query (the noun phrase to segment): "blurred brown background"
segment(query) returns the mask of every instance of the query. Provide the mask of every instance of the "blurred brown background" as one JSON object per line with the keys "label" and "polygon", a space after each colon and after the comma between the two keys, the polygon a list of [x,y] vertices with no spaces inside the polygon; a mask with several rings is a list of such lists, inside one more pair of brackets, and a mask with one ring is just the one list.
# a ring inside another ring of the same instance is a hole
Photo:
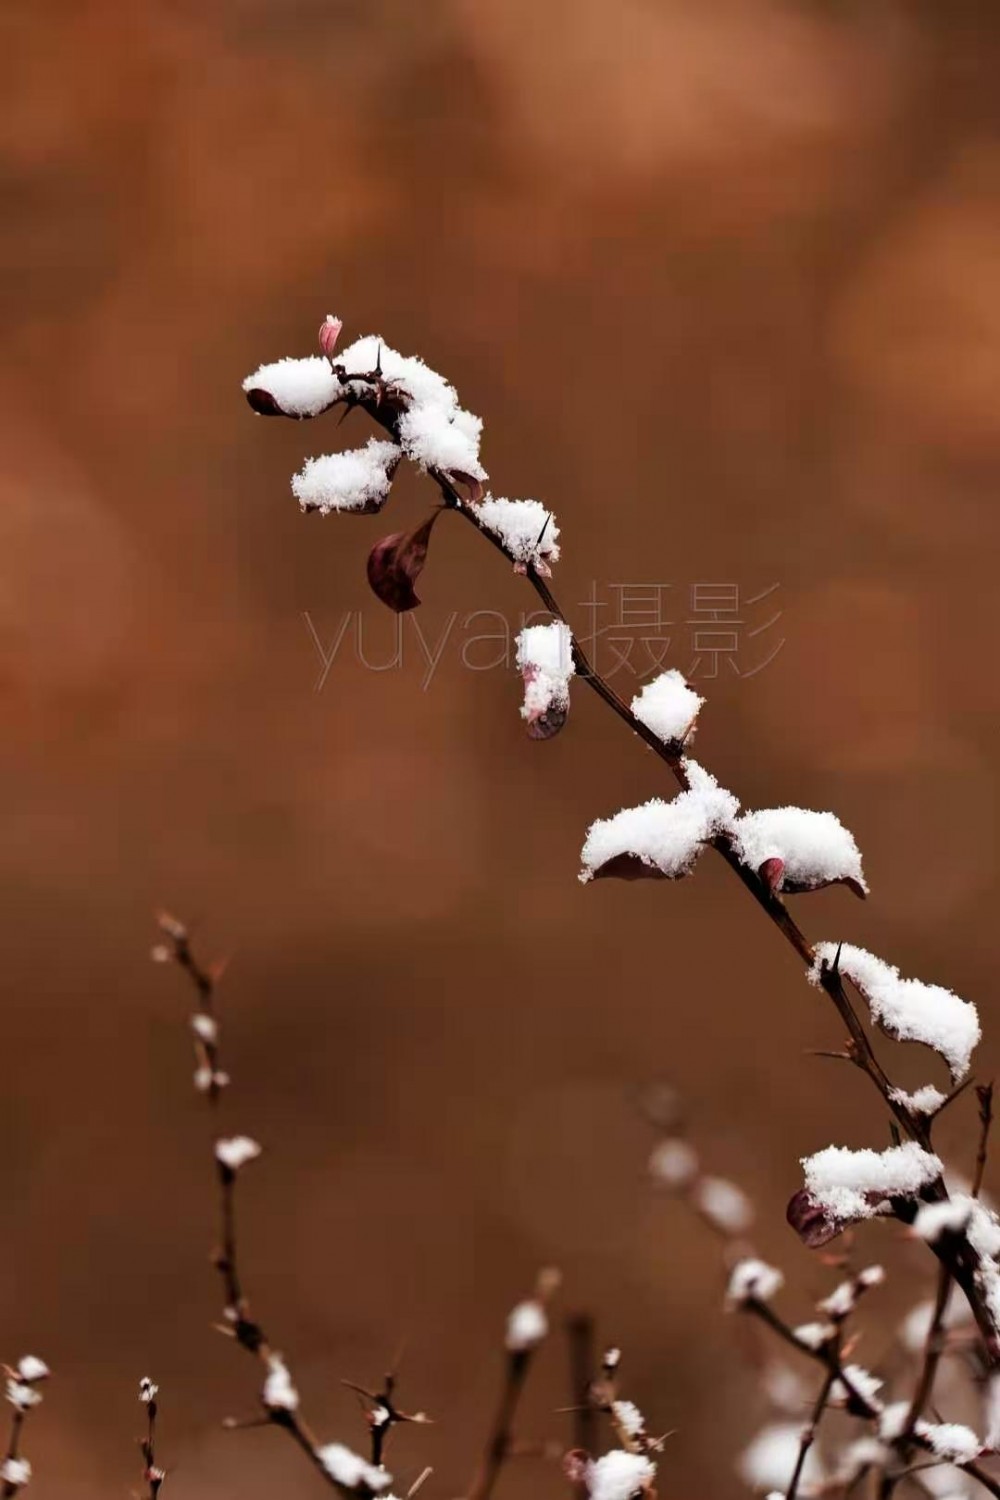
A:
{"label": "blurred brown background", "polygon": [[[287,487],[303,456],[364,439],[364,417],[301,426],[252,420],[238,383],[261,360],[308,351],[327,310],[444,370],[488,425],[483,455],[497,491],[552,503],[565,532],[556,588],[574,610],[593,585],[663,582],[678,622],[697,581],[776,591],[782,650],[759,672],[764,636],[709,683],[697,753],[752,806],[785,800],[836,809],[861,843],[874,896],[865,907],[839,889],[796,902],[813,936],[852,939],[979,1002],[988,1033],[978,1071],[995,1063],[996,489],[1000,474],[1000,16],[989,4],[748,0],[438,0],[13,3],[1,13],[4,277],[2,572],[4,1025],[1,1353],[39,1352],[58,1373],[29,1437],[37,1496],[125,1494],[137,1475],[135,1381],[150,1372],[164,1390],[163,1450],[177,1497],[316,1493],[318,1483],[275,1433],[222,1434],[219,1418],[254,1410],[254,1370],[216,1335],[207,1121],[189,1086],[188,997],[178,975],[148,965],[158,902],[197,920],[203,951],[234,954],[224,990],[230,1121],[268,1144],[243,1193],[248,1285],[291,1359],[322,1437],[363,1438],[343,1377],[374,1379],[404,1341],[404,1396],[439,1419],[396,1446],[403,1481],[434,1463],[433,1496],[458,1494],[485,1428],[504,1313],[544,1262],[562,1265],[566,1307],[588,1307],[626,1352],[627,1390],[671,1438],[662,1469],[666,1494],[739,1494],[729,1461],[764,1413],[721,1309],[715,1244],[643,1180],[650,1137],[631,1104],[636,1086],[664,1075],[682,1087],[707,1162],[747,1184],[760,1208],[759,1247],[785,1263],[802,1316],[829,1278],[782,1222],[801,1154],[830,1142],[883,1145],[885,1122],[862,1077],[802,1054],[840,1040],[824,1005],[728,873],[708,860],[686,884],[580,887],[577,852],[590,819],[667,789],[659,766],[580,690],[565,734],[541,747],[524,739],[514,674],[468,671],[450,643],[429,687],[410,621],[400,670],[368,671],[345,644],[321,691],[303,611],[329,641],[346,611],[362,610],[370,660],[391,652],[392,622],[367,596],[363,557],[378,535],[418,516],[429,495],[415,474],[400,480],[386,520],[302,520]],[[527,608],[525,588],[458,524],[436,533],[417,623],[437,641],[454,612]],[[565,1437],[563,1351],[554,1341],[523,1413],[525,1437]],[[897,1266],[883,1325],[920,1292],[922,1261],[891,1233],[871,1232],[868,1249]],[[561,1493],[559,1476],[526,1459],[504,1481],[507,1494]],[[957,1163],[970,1155],[971,1105],[940,1131]],[[894,1051],[905,1082],[940,1081],[933,1058]]]}

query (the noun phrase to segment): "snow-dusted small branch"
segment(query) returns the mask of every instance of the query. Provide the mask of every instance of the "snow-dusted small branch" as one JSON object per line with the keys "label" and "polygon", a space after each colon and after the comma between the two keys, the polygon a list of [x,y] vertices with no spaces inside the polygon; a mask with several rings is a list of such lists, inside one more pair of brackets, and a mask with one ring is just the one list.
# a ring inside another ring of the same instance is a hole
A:
{"label": "snow-dusted small branch", "polygon": [[32,1463],[20,1452],[23,1428],[29,1414],[39,1406],[43,1399],[40,1388],[49,1377],[50,1371],[44,1361],[33,1355],[25,1355],[13,1366],[4,1366],[6,1400],[12,1409],[11,1424],[6,1451],[0,1463],[0,1496],[8,1500],[28,1484],[32,1475]]}
{"label": "snow-dusted small branch", "polygon": [[[224,1298],[223,1321],[218,1327],[258,1361],[264,1371],[259,1396],[262,1415],[249,1422],[230,1419],[225,1425],[232,1428],[272,1424],[288,1434],[330,1488],[358,1500],[371,1500],[387,1491],[393,1479],[381,1462],[387,1430],[398,1420],[425,1421],[423,1414],[409,1418],[392,1405],[390,1386],[385,1422],[368,1420],[379,1457],[371,1464],[340,1443],[320,1444],[301,1412],[299,1394],[286,1361],[252,1313],[239,1270],[236,1194],[240,1174],[263,1153],[260,1144],[247,1134],[236,1134],[215,1139],[214,1156],[219,1193],[219,1243],[213,1258],[222,1283]],[[161,914],[158,925],[170,944],[153,949],[154,961],[174,961],[190,977],[200,1002],[192,1024],[198,1065],[196,1083],[214,1109],[227,1077],[218,1071],[218,1026],[208,1035],[206,1029],[195,1024],[201,1016],[215,1021],[213,1002],[221,965],[202,966],[194,954],[187,929],[178,919]],[[204,1069],[210,1076],[203,1087],[199,1076]],[[385,1427],[376,1438],[376,1427]]]}
{"label": "snow-dusted small branch", "polygon": [[466,1500],[489,1500],[501,1471],[512,1450],[514,1420],[536,1351],[547,1337],[549,1330],[548,1305],[559,1284],[559,1273],[551,1268],[541,1272],[533,1295],[515,1306],[508,1315],[504,1343],[504,1371],[497,1404],[482,1457],[476,1473],[466,1493]]}
{"label": "snow-dusted small branch", "polygon": [[143,1460],[143,1483],[146,1485],[148,1500],[156,1500],[167,1474],[157,1461],[155,1444],[158,1413],[158,1399],[159,1387],[148,1377],[143,1377],[139,1384],[139,1400],[144,1409],[146,1418],[146,1432],[139,1442]]}

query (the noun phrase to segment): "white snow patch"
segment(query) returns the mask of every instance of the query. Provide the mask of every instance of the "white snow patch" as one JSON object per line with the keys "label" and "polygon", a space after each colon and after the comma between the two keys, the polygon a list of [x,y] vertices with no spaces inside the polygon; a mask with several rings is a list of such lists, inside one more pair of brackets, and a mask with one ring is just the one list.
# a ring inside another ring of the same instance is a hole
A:
{"label": "white snow patch", "polygon": [[[898,969],[861,948],[845,944],[840,946],[839,970],[852,980],[868,1003],[873,1018],[888,1034],[902,1041],[915,1041],[931,1047],[945,1058],[955,1082],[961,1081],[968,1070],[972,1054],[982,1035],[976,1006],[943,987],[901,977]],[[839,945],[828,942],[816,946],[816,962],[810,976],[814,983],[820,983],[822,964],[833,965]]]}
{"label": "white snow patch", "polygon": [[727,1291],[727,1301],[732,1306],[745,1305],[749,1301],[767,1302],[780,1290],[784,1282],[784,1275],[780,1270],[757,1258],[749,1257],[738,1262],[732,1270]]}
{"label": "white snow patch", "polygon": [[587,1466],[587,1486],[590,1500],[626,1500],[651,1486],[655,1473],[655,1465],[648,1457],[620,1450],[613,1450]]}
{"label": "white snow patch", "polygon": [[640,806],[624,809],[610,818],[596,820],[588,830],[581,857],[583,866],[580,879],[585,882],[595,877],[605,865],[617,857],[630,855],[668,878],[678,878],[690,873],[704,844],[728,826],[738,810],[738,800],[695,762],[689,760],[684,762],[690,786],[668,803],[657,797]]}
{"label": "white snow patch", "polygon": [[737,821],[733,830],[735,851],[742,862],[757,872],[766,861],[775,858],[782,860],[784,867],[777,890],[808,890],[839,881],[852,881],[863,891],[867,891],[862,869],[861,856],[853,836],[831,812],[820,812],[794,807],[784,806],[747,813]]}
{"label": "white snow patch", "polygon": [[369,513],[380,509],[390,491],[392,470],[401,457],[401,450],[392,442],[370,438],[365,447],[309,459],[291,482],[292,491],[303,510],[328,514],[332,511]]}
{"label": "white snow patch", "polygon": [[805,1176],[805,1187],[811,1198],[822,1206],[833,1220],[844,1223],[870,1218],[889,1210],[891,1198],[913,1198],[942,1175],[943,1167],[940,1159],[911,1141],[879,1152],[870,1149],[856,1150],[831,1146],[802,1160]]}
{"label": "white snow patch", "polygon": [[363,1488],[379,1494],[392,1484],[392,1477],[385,1471],[369,1463],[346,1446],[339,1443],[330,1443],[317,1448],[316,1456],[325,1471],[336,1484],[344,1489],[355,1491]]}
{"label": "white snow patch", "polygon": [[665,743],[681,743],[688,734],[705,700],[691,688],[678,670],[670,669],[645,685],[639,694],[634,697],[631,704],[631,710],[635,717]]}
{"label": "white snow patch", "polygon": [[242,382],[243,391],[263,390],[271,396],[283,412],[294,417],[315,417],[344,395],[344,387],[332,370],[328,360],[317,355],[305,358],[286,358],[274,363],[263,365]]}
{"label": "white snow patch", "polygon": [[515,500],[487,495],[475,509],[475,515],[485,529],[500,540],[507,554],[514,563],[524,565],[556,562],[560,554],[558,542],[559,528],[552,513],[538,501],[533,499],[519,499]]}

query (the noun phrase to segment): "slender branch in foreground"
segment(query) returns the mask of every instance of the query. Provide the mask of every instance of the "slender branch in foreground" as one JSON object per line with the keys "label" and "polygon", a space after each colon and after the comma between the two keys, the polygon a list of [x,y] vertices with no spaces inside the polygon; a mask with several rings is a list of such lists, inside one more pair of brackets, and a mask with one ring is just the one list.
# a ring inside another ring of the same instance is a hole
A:
{"label": "slender branch in foreground", "polygon": [[[595,1361],[593,1318],[584,1313],[578,1313],[566,1320],[573,1427],[573,1448],[589,1453],[594,1451],[596,1439],[596,1410],[590,1398],[590,1390]],[[575,1492],[581,1487],[575,1482],[573,1488]]]}
{"label": "slender branch in foreground", "polygon": [[2,1487],[0,1493],[6,1500],[17,1494],[18,1490],[26,1483],[31,1473],[31,1464],[20,1456],[20,1440],[26,1413],[23,1409],[14,1408],[7,1447],[0,1471],[2,1478]]}
{"label": "slender branch in foreground", "polygon": [[31,1480],[32,1468],[29,1460],[21,1455],[20,1446],[24,1426],[28,1413],[41,1404],[43,1398],[39,1387],[48,1379],[50,1372],[44,1361],[31,1354],[22,1357],[15,1367],[3,1366],[3,1372],[6,1378],[6,1399],[12,1408],[11,1426],[6,1450],[0,1463],[0,1495],[6,1500],[18,1493]]}
{"label": "slender branch in foreground", "polygon": [[139,1383],[139,1399],[146,1411],[146,1433],[140,1441],[140,1448],[143,1459],[143,1480],[147,1487],[148,1500],[156,1500],[166,1475],[165,1471],[156,1463],[155,1441],[158,1410],[158,1386],[148,1377],[144,1377]]}
{"label": "slender branch in foreground", "polygon": [[500,1473],[513,1448],[513,1422],[536,1351],[548,1333],[547,1304],[559,1284],[559,1273],[550,1269],[540,1273],[534,1296],[514,1308],[507,1321],[504,1376],[486,1444],[478,1469],[466,1493],[465,1500],[489,1500]]}
{"label": "slender branch in foreground", "polygon": [[[260,1398],[263,1415],[250,1422],[230,1420],[225,1423],[228,1429],[271,1424],[286,1432],[330,1487],[357,1500],[371,1500],[388,1487],[392,1479],[379,1464],[369,1464],[338,1443],[321,1446],[299,1409],[299,1396],[289,1370],[260,1323],[252,1315],[239,1270],[236,1201],[237,1176],[242,1168],[261,1154],[261,1146],[247,1135],[216,1139],[214,1150],[219,1188],[219,1244],[212,1259],[222,1283],[224,1298],[223,1321],[218,1328],[259,1361],[265,1372]],[[170,943],[152,951],[155,962],[175,961],[193,984],[200,1006],[192,1019],[197,1065],[194,1084],[205,1095],[214,1112],[228,1077],[218,1069],[218,1027],[214,1012],[214,994],[222,966],[205,967],[196,960],[185,925],[166,914],[159,915],[159,926]]]}
{"label": "slender branch in foreground", "polygon": [[[816,1346],[802,1339],[767,1303],[750,1297],[744,1304],[745,1310],[762,1321],[787,1344],[824,1368],[846,1395],[846,1408],[849,1414],[875,1423],[883,1415],[880,1405],[866,1395],[842,1364],[838,1340]],[[953,1463],[1000,1500],[1000,1482],[973,1460]],[[929,1441],[918,1431],[908,1437],[908,1444],[930,1454],[934,1451]],[[886,1444],[898,1452],[901,1439],[897,1438]],[[907,1461],[905,1453],[900,1455],[905,1465]]]}
{"label": "slender branch in foreground", "polygon": [[786,1500],[795,1500],[808,1455],[815,1441],[820,1423],[829,1401],[837,1376],[831,1368],[826,1373],[811,1414],[808,1425],[803,1431],[795,1466],[786,1495]]}
{"label": "slender branch in foreground", "polygon": [[[792,916],[780,895],[754,870],[742,863],[728,833],[721,833],[708,841],[803,963],[813,972],[849,1034],[845,1054],[871,1081],[904,1135],[930,1152],[933,1117],[912,1109],[905,1092],[894,1087],[879,1061],[837,962],[817,964],[817,951]],[[689,786],[683,742],[663,740],[639,718],[591,662],[547,580],[547,570],[531,562],[516,565],[549,614],[567,630],[575,671],[624,724],[665,764],[682,791]],[[370,373],[351,374],[331,359],[333,372],[349,390],[329,403],[360,407],[399,446],[400,426],[411,405],[409,394],[385,378],[379,364]],[[1000,1333],[980,1281],[981,1257],[967,1244],[942,1243],[934,1252],[948,1263],[954,1279],[969,1302],[984,1343],[990,1368],[1000,1368]],[[428,464],[426,472],[439,489],[445,508],[461,515],[509,564],[512,559],[502,540],[484,525],[474,505],[467,503],[460,486],[467,488],[474,500],[482,493],[478,480]],[[923,1191],[925,1201],[944,1201],[949,1195],[941,1179]],[[271,397],[263,404],[251,398],[255,410],[281,411]],[[851,980],[851,985],[864,1006],[864,998]],[[417,601],[414,595],[404,607]]]}
{"label": "slender branch in foreground", "polygon": [[989,1139],[993,1118],[993,1102],[994,1086],[992,1082],[987,1085],[977,1086],[976,1093],[979,1110],[980,1131],[976,1162],[971,1192],[973,1198],[978,1198],[981,1192],[987,1163]]}

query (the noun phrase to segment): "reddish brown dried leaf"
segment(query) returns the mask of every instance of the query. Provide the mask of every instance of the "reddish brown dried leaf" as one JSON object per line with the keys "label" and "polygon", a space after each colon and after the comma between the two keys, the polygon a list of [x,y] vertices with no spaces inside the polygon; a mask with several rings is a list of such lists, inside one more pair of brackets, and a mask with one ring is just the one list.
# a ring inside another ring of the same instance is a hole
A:
{"label": "reddish brown dried leaf", "polygon": [[651,879],[666,879],[670,878],[656,867],[645,862],[636,855],[629,853],[622,853],[607,861],[593,872],[593,879],[614,878],[626,880]]}
{"label": "reddish brown dried leaf", "polygon": [[268,416],[282,416],[286,415],[271,393],[261,388],[253,388],[246,393],[247,402],[256,414]]}
{"label": "reddish brown dried leaf", "polygon": [[384,538],[376,544],[369,556],[367,566],[368,580],[373,591],[380,600],[397,613],[405,612],[418,606],[421,602],[414,589],[414,583],[422,571],[426,561],[431,531],[440,511],[436,511],[420,526],[410,533],[394,533]]}
{"label": "reddish brown dried leaf", "polygon": [[840,1233],[845,1226],[832,1219],[822,1205],[816,1201],[806,1189],[800,1189],[789,1201],[786,1212],[787,1221],[809,1249],[817,1249],[828,1243]]}
{"label": "reddish brown dried leaf", "polygon": [[552,705],[542,713],[527,720],[527,735],[534,740],[548,740],[555,736],[564,726],[568,717],[569,708],[568,703],[563,705]]}

